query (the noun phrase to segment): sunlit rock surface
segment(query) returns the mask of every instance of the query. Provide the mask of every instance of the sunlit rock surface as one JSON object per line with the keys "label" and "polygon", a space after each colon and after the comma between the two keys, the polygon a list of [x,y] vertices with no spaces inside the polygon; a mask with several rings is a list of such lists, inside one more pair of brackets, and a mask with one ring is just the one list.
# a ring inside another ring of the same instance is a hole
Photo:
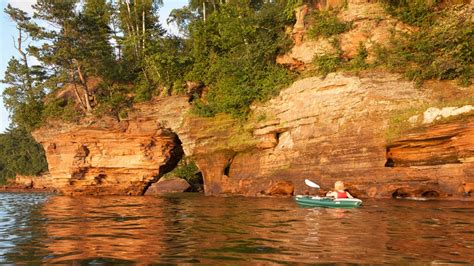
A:
{"label": "sunlit rock surface", "polygon": [[[172,169],[184,155],[195,161],[203,176],[205,194],[210,195],[285,196],[322,193],[332,188],[335,180],[343,180],[351,193],[358,197],[412,197],[464,198],[472,194],[474,179],[474,135],[473,126],[474,86],[460,88],[455,82],[427,81],[420,89],[399,75],[380,71],[367,71],[356,74],[331,73],[325,78],[309,77],[297,81],[266,103],[253,106],[251,116],[248,121],[239,121],[223,113],[211,118],[198,117],[190,113],[189,98],[176,96],[161,98],[136,106],[127,119],[119,122],[111,119],[87,120],[78,125],[64,124],[52,124],[35,132],[34,136],[45,148],[50,174],[56,186],[65,194],[104,194],[141,195],[164,174]],[[361,0],[335,1],[314,1],[296,11],[296,24],[288,32],[294,40],[294,46],[288,53],[279,57],[276,62],[294,69],[309,69],[314,55],[330,52],[335,47],[325,38],[313,40],[305,36],[309,26],[308,16],[313,9],[342,8],[338,15],[341,21],[352,22],[352,28],[340,36],[340,45],[345,58],[354,58],[361,43],[368,51],[368,61],[373,60],[375,44],[386,44],[391,34],[416,31],[386,13],[378,1]],[[204,95],[211,89],[198,83],[187,86],[198,95]],[[321,190],[310,189],[303,182],[306,177],[321,185]],[[457,1],[444,1],[449,5]],[[397,127],[397,123],[409,125]],[[399,115],[408,112],[409,116]]]}
{"label": "sunlit rock surface", "polygon": [[186,97],[159,99],[140,106],[129,115],[129,119],[120,122],[109,118],[98,120],[85,121],[78,125],[66,124],[53,124],[42,128],[34,132],[35,139],[42,144],[45,150],[50,173],[60,191],[66,194],[121,195],[142,195],[150,183],[157,181],[160,176],[173,169],[181,158],[183,154],[178,136],[168,128],[175,123],[179,123],[179,116],[189,105]]}
{"label": "sunlit rock surface", "polygon": [[[165,173],[173,169],[184,154],[193,159],[203,175],[205,193],[209,195],[284,196],[323,193],[331,188],[336,180],[343,180],[351,193],[358,197],[450,197],[459,198],[469,196],[472,190],[469,186],[474,180],[474,132],[472,112],[462,113],[438,124],[421,124],[390,137],[392,118],[401,112],[422,106],[434,107],[430,103],[448,100],[452,97],[471,99],[474,93],[474,87],[460,88],[452,82],[427,82],[431,90],[416,88],[414,84],[394,74],[371,71],[356,76],[347,74],[329,74],[325,79],[313,77],[297,81],[267,103],[252,107],[252,114],[248,121],[242,123],[227,115],[220,115],[211,118],[199,117],[189,114],[188,97],[173,97],[158,99],[146,104],[138,105],[126,121],[102,120],[76,125],[51,125],[35,132],[34,136],[45,148],[51,176],[59,190],[66,194],[103,194],[141,195]],[[321,190],[310,189],[304,183],[305,177],[321,185]],[[423,115],[424,109],[419,111],[419,117]],[[405,123],[411,124],[409,115]]]}
{"label": "sunlit rock surface", "polygon": [[[266,195],[276,183],[285,182],[293,184],[294,190],[288,189],[288,194],[320,193],[331,188],[336,180],[343,180],[351,193],[360,197],[463,197],[463,183],[474,181],[473,164],[474,136],[472,114],[464,114],[463,118],[439,125],[426,125],[412,133],[402,133],[393,140],[388,142],[387,134],[390,130],[390,119],[399,112],[448,97],[445,90],[436,90],[437,86],[449,89],[449,95],[458,94],[472,97],[474,87],[460,88],[450,83],[430,82],[431,91],[416,88],[413,83],[403,80],[400,76],[381,72],[368,72],[358,77],[340,74],[331,74],[324,79],[314,77],[298,81],[264,105],[253,108],[253,118],[243,126],[228,117],[186,119],[179,133],[186,154],[192,155],[203,173],[206,193],[211,194],[241,194],[251,196]],[[321,185],[322,190],[318,191],[307,187],[303,182],[306,177]]]}

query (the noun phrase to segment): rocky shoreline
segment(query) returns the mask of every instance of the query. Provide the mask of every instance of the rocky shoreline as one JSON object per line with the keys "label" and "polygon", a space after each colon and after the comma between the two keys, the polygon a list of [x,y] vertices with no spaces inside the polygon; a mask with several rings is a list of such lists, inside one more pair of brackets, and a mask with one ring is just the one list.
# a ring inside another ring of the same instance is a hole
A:
{"label": "rocky shoreline", "polygon": [[[426,106],[436,106],[437,101],[446,97],[446,89],[434,93],[419,89],[411,82],[405,81],[399,75],[380,72],[368,72],[359,76],[332,73],[325,78],[310,77],[296,82],[267,103],[254,108],[254,117],[244,124],[228,116],[209,118],[196,117],[188,114],[190,106],[185,96],[162,97],[137,106],[124,121],[109,120],[87,121],[77,125],[53,124],[36,131],[34,137],[45,149],[52,181],[61,192],[68,195],[144,195],[148,187],[174,168],[183,156],[194,159],[203,176],[205,194],[210,195],[233,194],[247,196],[288,196],[299,194],[314,193],[304,185],[304,178],[313,180],[325,188],[330,188],[336,180],[343,180],[352,194],[362,198],[418,197],[445,198],[463,198],[465,190],[463,186],[474,182],[474,117],[472,112],[459,114],[442,123],[414,124],[389,140],[386,135],[393,125],[392,118],[424,101]],[[448,87],[459,95],[468,97],[474,94],[474,87],[460,88],[450,82],[431,82],[431,86]],[[424,108],[403,120],[407,123],[416,115],[423,117]],[[454,110],[463,106],[453,106]]]}
{"label": "rocky shoreline", "polygon": [[[331,188],[336,180],[343,180],[352,195],[362,198],[419,198],[464,199],[472,194],[474,179],[474,85],[462,88],[454,81],[427,80],[421,87],[401,75],[374,69],[357,72],[331,73],[325,76],[302,77],[269,101],[252,105],[252,116],[245,121],[235,119],[229,115],[219,114],[214,117],[200,117],[190,114],[191,104],[188,96],[167,96],[136,105],[124,119],[104,118],[100,119],[88,118],[76,124],[53,122],[35,131],[32,135],[45,149],[52,181],[57,189],[65,195],[142,195],[164,175],[174,169],[182,158],[192,158],[202,175],[206,195],[281,196],[317,193],[304,185],[304,178],[312,179],[324,188]],[[407,32],[414,30],[384,12],[380,4],[369,1],[349,1],[340,18],[355,25],[341,36],[341,50],[346,57],[353,57],[361,42],[368,48],[368,60],[373,57],[375,43],[383,44],[388,41],[391,32]],[[278,62],[291,68],[302,69],[310,68],[313,55],[326,51],[324,39],[311,40],[305,36],[308,26],[304,16],[310,13],[304,7],[297,14],[297,22],[290,33],[294,41],[294,47]]]}

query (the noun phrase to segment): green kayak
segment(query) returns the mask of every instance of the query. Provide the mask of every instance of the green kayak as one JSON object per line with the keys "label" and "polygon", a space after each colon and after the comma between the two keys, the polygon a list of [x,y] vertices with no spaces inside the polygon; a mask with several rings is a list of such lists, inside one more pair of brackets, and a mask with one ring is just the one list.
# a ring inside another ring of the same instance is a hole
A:
{"label": "green kayak", "polygon": [[351,208],[360,207],[362,204],[362,200],[358,199],[351,199],[347,198],[341,199],[336,199],[329,197],[310,196],[300,195],[296,195],[295,199],[297,203],[303,206],[316,207],[342,208]]}

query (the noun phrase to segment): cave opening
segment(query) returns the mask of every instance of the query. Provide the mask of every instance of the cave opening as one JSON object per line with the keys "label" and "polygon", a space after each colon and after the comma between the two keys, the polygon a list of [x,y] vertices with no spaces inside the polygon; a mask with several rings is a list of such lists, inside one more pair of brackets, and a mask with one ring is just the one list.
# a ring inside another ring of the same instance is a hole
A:
{"label": "cave opening", "polygon": [[392,155],[390,151],[390,149],[388,146],[386,149],[386,162],[384,166],[385,167],[393,167],[395,166],[395,162],[394,161],[391,157]]}
{"label": "cave opening", "polygon": [[421,195],[421,197],[432,198],[436,198],[440,197],[440,193],[437,191],[431,190],[427,190],[429,191],[424,191]]}
{"label": "cave opening", "polygon": [[277,144],[280,140],[281,132],[276,132],[275,134],[275,138],[277,142]]}
{"label": "cave opening", "polygon": [[232,164],[232,159],[229,159],[226,164],[223,171],[224,171],[224,175],[229,176],[230,172],[231,162]]}
{"label": "cave opening", "polygon": [[403,189],[404,188],[399,188],[395,190],[392,194],[392,198],[406,198],[411,196],[411,194]]}
{"label": "cave opening", "polygon": [[193,160],[186,156],[182,146],[182,142],[177,134],[168,129],[169,133],[173,139],[173,147],[170,152],[168,161],[164,164],[159,167],[159,175],[155,177],[152,181],[147,184],[143,191],[142,196],[146,192],[151,185],[157,182],[162,178],[171,179],[183,179],[191,186],[185,192],[203,192],[204,185],[203,176],[201,172]]}

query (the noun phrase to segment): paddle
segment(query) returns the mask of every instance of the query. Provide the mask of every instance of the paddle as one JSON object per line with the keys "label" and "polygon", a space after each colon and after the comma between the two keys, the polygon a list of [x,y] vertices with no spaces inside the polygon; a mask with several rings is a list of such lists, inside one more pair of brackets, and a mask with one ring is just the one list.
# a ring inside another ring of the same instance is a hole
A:
{"label": "paddle", "polygon": [[314,188],[318,188],[319,190],[320,186],[319,185],[308,179],[305,179],[305,184],[310,187]]}

